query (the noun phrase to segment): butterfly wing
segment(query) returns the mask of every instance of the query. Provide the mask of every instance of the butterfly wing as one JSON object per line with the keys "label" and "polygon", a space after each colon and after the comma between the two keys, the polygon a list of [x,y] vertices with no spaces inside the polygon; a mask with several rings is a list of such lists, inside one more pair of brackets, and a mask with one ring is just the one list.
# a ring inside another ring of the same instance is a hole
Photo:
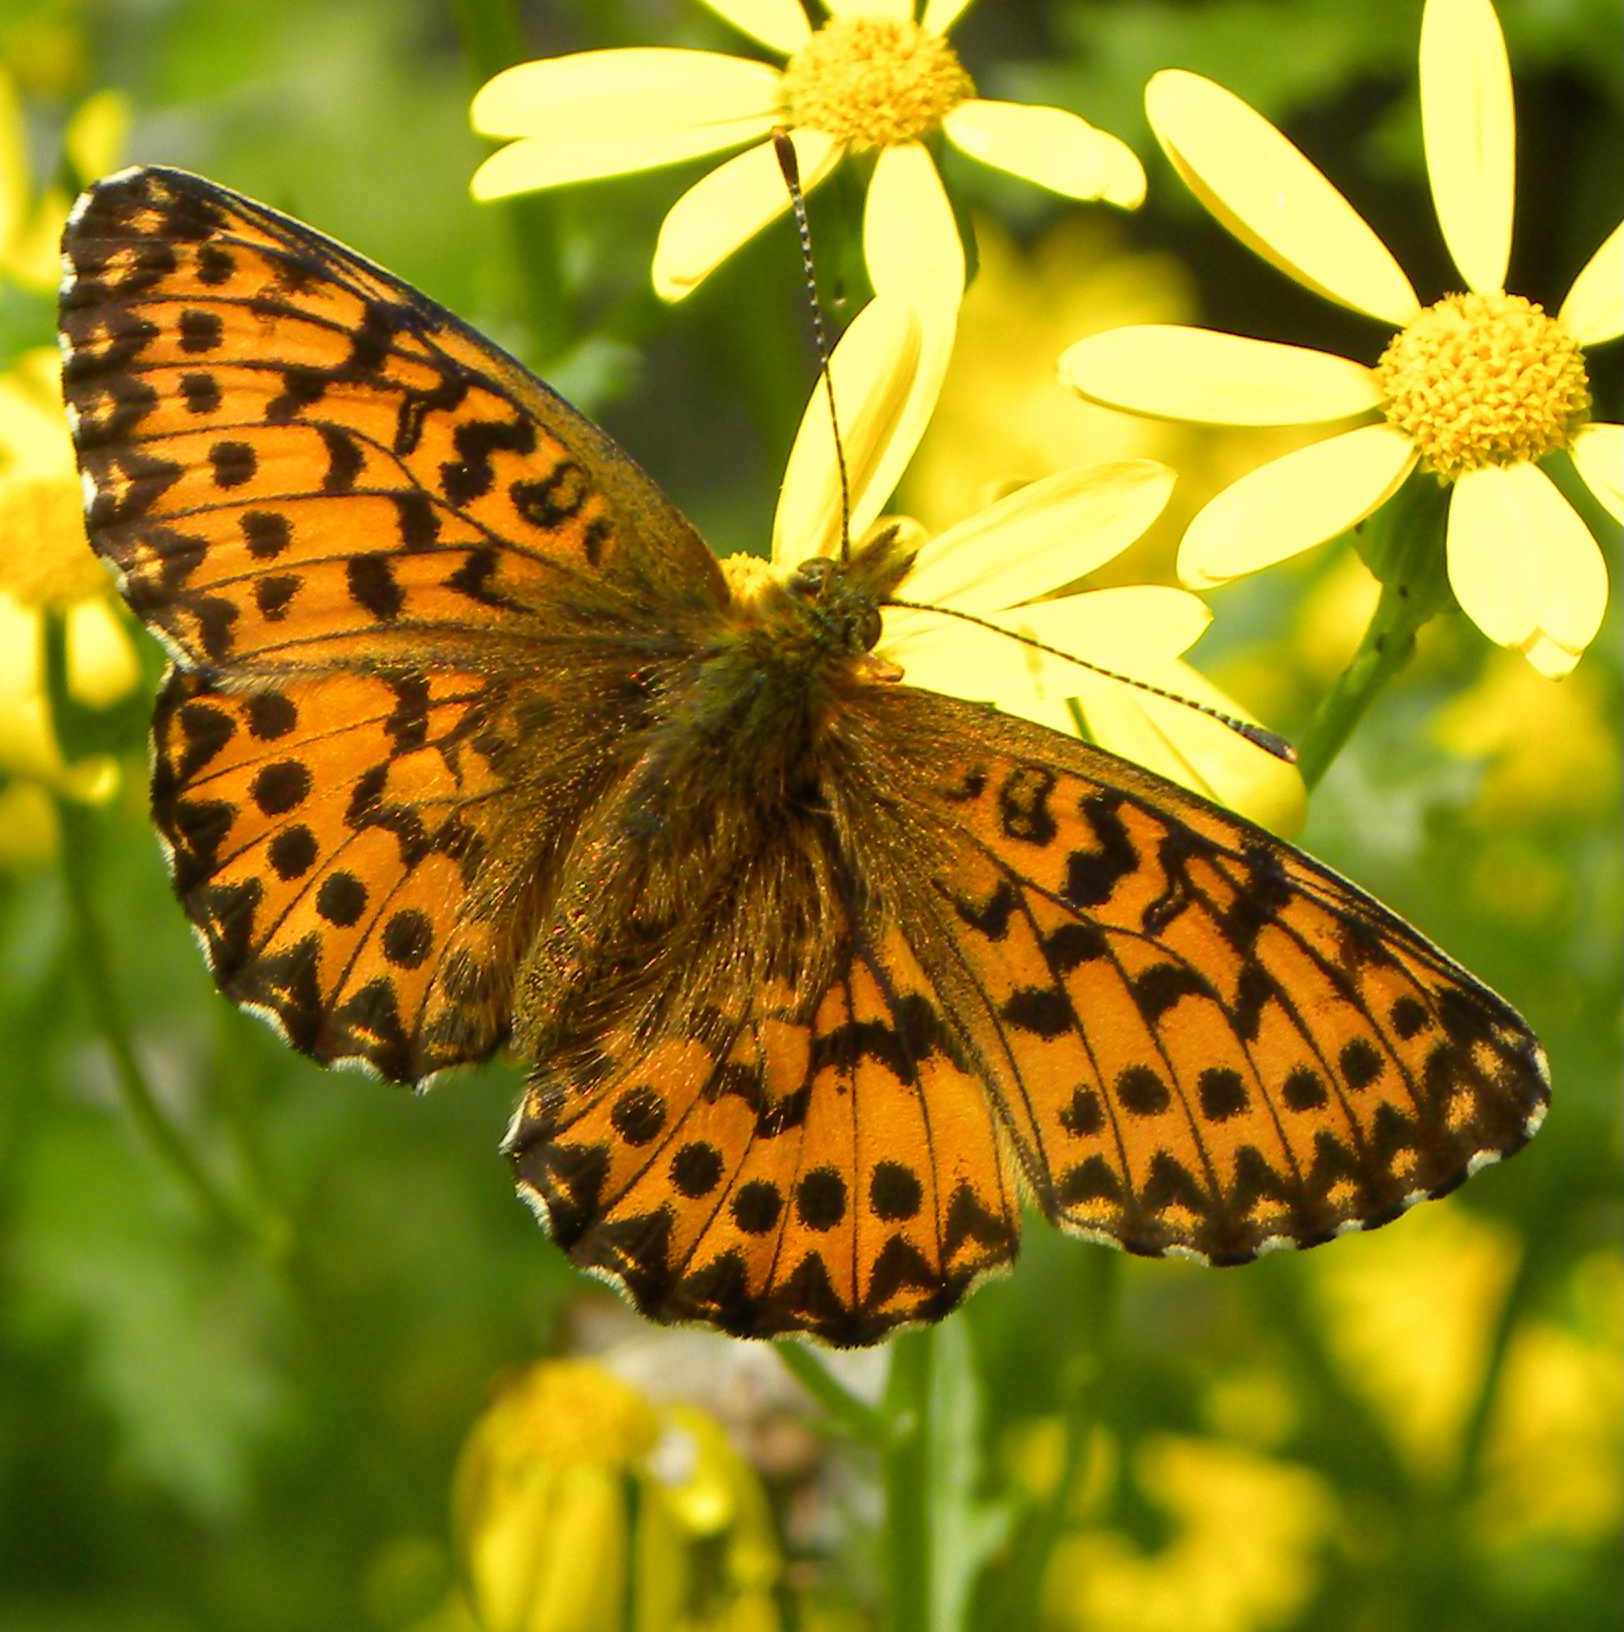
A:
{"label": "butterfly wing", "polygon": [[743,1337],[803,1331],[840,1346],[876,1342],[899,1324],[943,1317],[979,1278],[1013,1259],[1019,1234],[1017,1172],[1006,1133],[907,943],[894,933],[870,942],[856,918],[831,901],[835,949],[823,978],[803,989],[756,989],[748,1007],[734,1015],[701,1012],[699,1021],[646,1042],[630,1027],[608,1032],[591,1056],[567,1067],[554,1060],[537,1071],[505,1141],[522,1193],[577,1264],[624,1290],[643,1313],[663,1321],[702,1321]]}
{"label": "butterfly wing", "polygon": [[80,198],[64,234],[63,380],[86,490],[90,542],[115,570],[125,597],[176,657],[155,718],[154,808],[183,901],[227,994],[275,1019],[294,1045],[324,1060],[354,1059],[404,1081],[489,1052],[504,1035],[514,945],[522,945],[559,835],[606,780],[618,737],[637,723],[631,669],[673,657],[727,596],[711,553],[632,461],[524,369],[426,298],[320,233],[182,171],[138,169],[105,180]]}
{"label": "butterfly wing", "polygon": [[126,597],[184,663],[243,671],[301,669],[442,654],[490,663],[523,615],[542,616],[559,597],[606,582],[684,607],[721,607],[727,592],[704,543],[624,454],[518,364],[416,291],[319,233],[252,201],[182,172],[139,168],[102,181],[80,198],[63,236],[65,275],[60,301],[65,392],[87,491],[91,543],[118,573]]}
{"label": "butterfly wing", "polygon": [[[876,686],[829,724],[842,770],[797,816],[767,830],[738,872],[763,879],[726,895],[666,976],[674,998],[630,1004],[618,1020],[587,1009],[578,1035],[546,1049],[507,1140],[522,1191],[578,1263],[621,1287],[655,1319],[700,1319],[745,1336],[801,1330],[840,1345],[873,1342],[904,1321],[940,1318],[981,1275],[1014,1257],[1022,1190],[1061,1227],[1144,1254],[1179,1254],[1222,1265],[1381,1223],[1521,1145],[1538,1126],[1549,1094],[1541,1050],[1517,1014],[1413,930],[1317,863],[1246,822],[1088,745],[969,704],[904,687]],[[831,952],[783,973],[758,960],[754,947],[826,938]],[[784,858],[817,854],[804,876]]]}
{"label": "butterfly wing", "polygon": [[895,713],[899,740],[955,745],[957,770],[920,783],[951,838],[946,860],[908,901],[904,928],[996,1101],[1037,1204],[1061,1226],[1144,1254],[1180,1254],[1223,1265],[1383,1223],[1517,1149],[1539,1128],[1550,1095],[1543,1051],[1518,1014],[1411,927],[1306,855],[1208,802],[1081,742],[954,700],[902,689],[872,705]]}

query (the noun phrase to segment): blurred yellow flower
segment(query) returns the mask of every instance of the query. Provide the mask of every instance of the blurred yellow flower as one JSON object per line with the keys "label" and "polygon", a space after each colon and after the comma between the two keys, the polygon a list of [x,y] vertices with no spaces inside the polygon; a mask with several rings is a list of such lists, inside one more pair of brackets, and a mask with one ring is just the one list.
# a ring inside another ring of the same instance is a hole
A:
{"label": "blurred yellow flower", "polygon": [[475,1424],[459,1458],[453,1493],[453,1534],[470,1603],[484,1632],[616,1632],[629,1624],[648,1632],[698,1632],[709,1628],[778,1632],[772,1592],[781,1564],[764,1491],[717,1423],[691,1406],[658,1406],[595,1363],[564,1360],[536,1365],[510,1385]]}
{"label": "blurred yellow flower", "polygon": [[[1510,1230],[1459,1208],[1438,1206],[1415,1213],[1404,1230],[1370,1236],[1356,1253],[1329,1255],[1318,1265],[1313,1287],[1325,1311],[1328,1342],[1350,1384],[1376,1407],[1418,1478],[1437,1485],[1453,1475],[1490,1351],[1493,1329],[1523,1249]],[[1565,1312],[1559,1286],[1547,1285],[1539,1316],[1525,1315],[1513,1331],[1483,1443],[1480,1484],[1469,1493],[1486,1546],[1533,1539],[1552,1532],[1587,1539],[1616,1534],[1624,1501],[1624,1388],[1616,1361],[1624,1315],[1624,1268],[1611,1250],[1575,1265]]]}
{"label": "blurred yellow flower", "polygon": [[1166,1436],[1149,1439],[1133,1455],[1134,1478],[1147,1499],[1168,1516],[1171,1532],[1164,1546],[1148,1549],[1125,1533],[1100,1528],[1071,1534],[1056,1548],[1045,1587],[1045,1626],[1084,1628],[1109,1627],[1115,1632],[1243,1632],[1291,1623],[1313,1594],[1319,1578],[1318,1554],[1332,1534],[1337,1514],[1333,1495],[1314,1472],[1219,1442]]}
{"label": "blurred yellow flower", "polygon": [[1624,1507],[1624,1384],[1617,1359],[1624,1342],[1624,1268],[1615,1249],[1594,1252],[1573,1267],[1566,1286],[1569,1323],[1526,1321],[1513,1339],[1484,1453],[1484,1487],[1476,1506],[1488,1545],[1558,1539],[1607,1541],[1619,1533]]}
{"label": "blurred yellow flower", "polygon": [[62,408],[55,351],[28,352],[9,373],[0,376],[0,773],[32,781],[66,796],[96,801],[110,796],[117,784],[116,764],[103,755],[67,767],[52,725],[45,676],[45,619],[49,613],[64,619],[67,690],[76,703],[104,709],[130,692],[139,680],[139,660],[120,613],[114,609],[111,581],[89,548],[84,529],[79,478]]}
{"label": "blurred yellow flower", "polygon": [[1312,1281],[1315,1297],[1323,1309],[1327,1343],[1351,1386],[1380,1410],[1398,1446],[1418,1476],[1435,1479],[1447,1470],[1457,1449],[1470,1399],[1486,1358],[1491,1322],[1516,1268],[1520,1244],[1508,1230],[1451,1206],[1422,1208],[1399,1230],[1371,1236],[1357,1251],[1325,1255]]}
{"label": "blurred yellow flower", "polygon": [[1472,687],[1454,697],[1437,715],[1431,733],[1440,746],[1460,757],[1485,762],[1484,776],[1472,806],[1485,823],[1553,816],[1574,819],[1607,813],[1617,801],[1620,769],[1620,746],[1608,719],[1606,683],[1583,673],[1556,692],[1541,684],[1523,665],[1507,659],[1488,665]]}
{"label": "blurred yellow flower", "polygon": [[[5,67],[0,64],[0,282],[8,278],[34,291],[55,293],[61,275],[59,240],[72,195],[55,183],[34,197],[21,98]],[[129,118],[128,101],[119,93],[108,91],[94,94],[75,111],[64,134],[64,147],[75,174],[87,180],[114,168],[127,133]]]}
{"label": "blurred yellow flower", "polygon": [[705,5],[786,64],[691,50],[625,49],[589,52],[517,65],[491,79],[475,96],[470,113],[477,132],[514,141],[488,157],[472,178],[473,195],[482,199],[663,166],[754,143],[691,187],[666,216],[653,261],[653,286],[668,301],[686,296],[726,258],[789,207],[769,135],[776,126],[789,129],[807,191],[824,181],[845,157],[873,157],[865,217],[865,255],[875,290],[956,308],[965,272],[958,230],[928,144],[939,134],[965,154],[1073,199],[1102,199],[1129,209],[1141,203],[1146,185],[1140,161],[1126,145],[1065,110],[982,99],[946,37],[972,0],[927,0],[917,21],[914,0],[823,0],[829,17],[814,30],[798,0],[704,0]]}
{"label": "blurred yellow flower", "polygon": [[[1092,737],[1109,749],[1279,829],[1300,823],[1305,797],[1298,773],[1206,715],[1008,638],[1021,634],[1171,693],[1244,718],[1237,705],[1181,659],[1212,616],[1199,597],[1167,586],[1133,585],[1055,596],[1129,547],[1160,514],[1173,487],[1173,474],[1151,460],[1068,469],[1032,483],[933,537],[906,521],[921,542],[900,598],[964,613],[998,626],[992,630],[922,610],[887,609],[877,656],[898,663],[911,683],[985,702],[1075,736],[1074,698]],[[913,451],[935,395],[918,387],[919,335],[910,310],[879,299],[859,314],[837,348],[831,365],[850,486],[852,538],[864,538]],[[772,561],[783,572],[807,558],[841,553],[841,488],[827,406],[821,390],[811,398],[788,462],[774,527]]]}
{"label": "blurred yellow flower", "polygon": [[1203,204],[1241,241],[1313,291],[1397,329],[1374,369],[1335,355],[1200,329],[1152,325],[1086,338],[1061,359],[1067,382],[1091,400],[1137,413],[1213,424],[1339,426],[1321,441],[1256,469],[1213,499],[1190,524],[1181,549],[1180,574],[1195,588],[1213,587],[1342,534],[1390,500],[1418,469],[1450,488],[1445,552],[1449,580],[1461,607],[1491,641],[1518,650],[1548,678],[1570,672],[1599,627],[1607,597],[1607,571],[1594,537],[1539,463],[1565,452],[1604,508],[1623,520],[1624,426],[1592,422],[1583,350],[1624,334],[1624,226],[1614,230],[1578,275],[1556,316],[1505,289],[1514,202],[1514,113],[1505,44],[1490,0],[1428,0],[1422,22],[1420,72],[1423,129],[1433,197],[1445,238],[1467,288],[1423,309],[1408,279],[1368,224],[1296,147],[1238,97],[1194,73],[1163,71],[1146,88],[1148,118],[1172,163]]}

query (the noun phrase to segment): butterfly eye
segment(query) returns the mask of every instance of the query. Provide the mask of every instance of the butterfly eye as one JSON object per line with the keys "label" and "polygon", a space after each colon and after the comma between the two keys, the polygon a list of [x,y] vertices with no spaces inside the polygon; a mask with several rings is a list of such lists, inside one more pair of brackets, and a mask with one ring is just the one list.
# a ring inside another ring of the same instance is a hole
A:
{"label": "butterfly eye", "polygon": [[801,562],[796,568],[789,581],[789,587],[793,593],[806,598],[819,596],[837,564],[833,559],[825,557],[814,557]]}
{"label": "butterfly eye", "polygon": [[878,607],[868,606],[862,613],[857,627],[861,648],[866,651],[873,649],[879,641],[882,631],[882,616]]}

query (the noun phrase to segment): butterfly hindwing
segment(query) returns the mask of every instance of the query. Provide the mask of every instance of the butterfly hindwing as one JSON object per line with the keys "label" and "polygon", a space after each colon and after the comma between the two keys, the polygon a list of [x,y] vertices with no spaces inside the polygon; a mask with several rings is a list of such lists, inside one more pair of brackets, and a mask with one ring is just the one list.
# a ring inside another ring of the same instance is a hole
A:
{"label": "butterfly hindwing", "polygon": [[168,849],[177,895],[197,928],[215,979],[231,998],[272,1018],[292,1045],[324,1062],[357,1060],[396,1080],[418,1080],[445,1066],[487,1056],[506,1034],[514,937],[529,924],[520,889],[501,880],[507,769],[498,746],[512,720],[477,673],[309,676],[239,694],[220,690],[198,674],[175,669],[160,694],[154,725],[153,813]]}
{"label": "butterfly hindwing", "polygon": [[662,1037],[650,1047],[611,1033],[593,1070],[539,1069],[506,1141],[521,1189],[577,1263],[623,1288],[643,1312],[664,1321],[697,1320],[749,1337],[801,1330],[838,1345],[874,1342],[905,1322],[941,1318],[980,1277],[1014,1258],[1019,1226],[1017,1179],[1008,1139],[907,944],[893,934],[874,947],[848,930],[828,979],[812,992],[766,992],[731,1022],[717,1018],[700,1036]]}

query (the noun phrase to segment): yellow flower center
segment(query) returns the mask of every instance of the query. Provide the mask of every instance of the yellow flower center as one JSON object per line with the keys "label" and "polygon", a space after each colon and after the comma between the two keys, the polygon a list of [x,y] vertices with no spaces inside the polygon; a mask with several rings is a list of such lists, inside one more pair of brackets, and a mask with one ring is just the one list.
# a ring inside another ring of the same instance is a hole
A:
{"label": "yellow flower center", "polygon": [[719,565],[735,603],[744,607],[753,604],[779,579],[770,562],[759,556],[743,553],[738,553],[721,559]]}
{"label": "yellow flower center", "polygon": [[1421,313],[1393,338],[1376,369],[1386,400],[1386,418],[1416,441],[1424,466],[1449,483],[1474,470],[1537,460],[1567,445],[1588,416],[1590,396],[1584,360],[1576,339],[1535,302],[1503,292],[1449,295]]}
{"label": "yellow flower center", "polygon": [[915,140],[933,133],[955,106],[975,94],[974,83],[945,39],[911,21],[855,17],[831,19],[785,66],[782,83],[783,110],[790,125],[818,129],[859,150],[881,148]]}

